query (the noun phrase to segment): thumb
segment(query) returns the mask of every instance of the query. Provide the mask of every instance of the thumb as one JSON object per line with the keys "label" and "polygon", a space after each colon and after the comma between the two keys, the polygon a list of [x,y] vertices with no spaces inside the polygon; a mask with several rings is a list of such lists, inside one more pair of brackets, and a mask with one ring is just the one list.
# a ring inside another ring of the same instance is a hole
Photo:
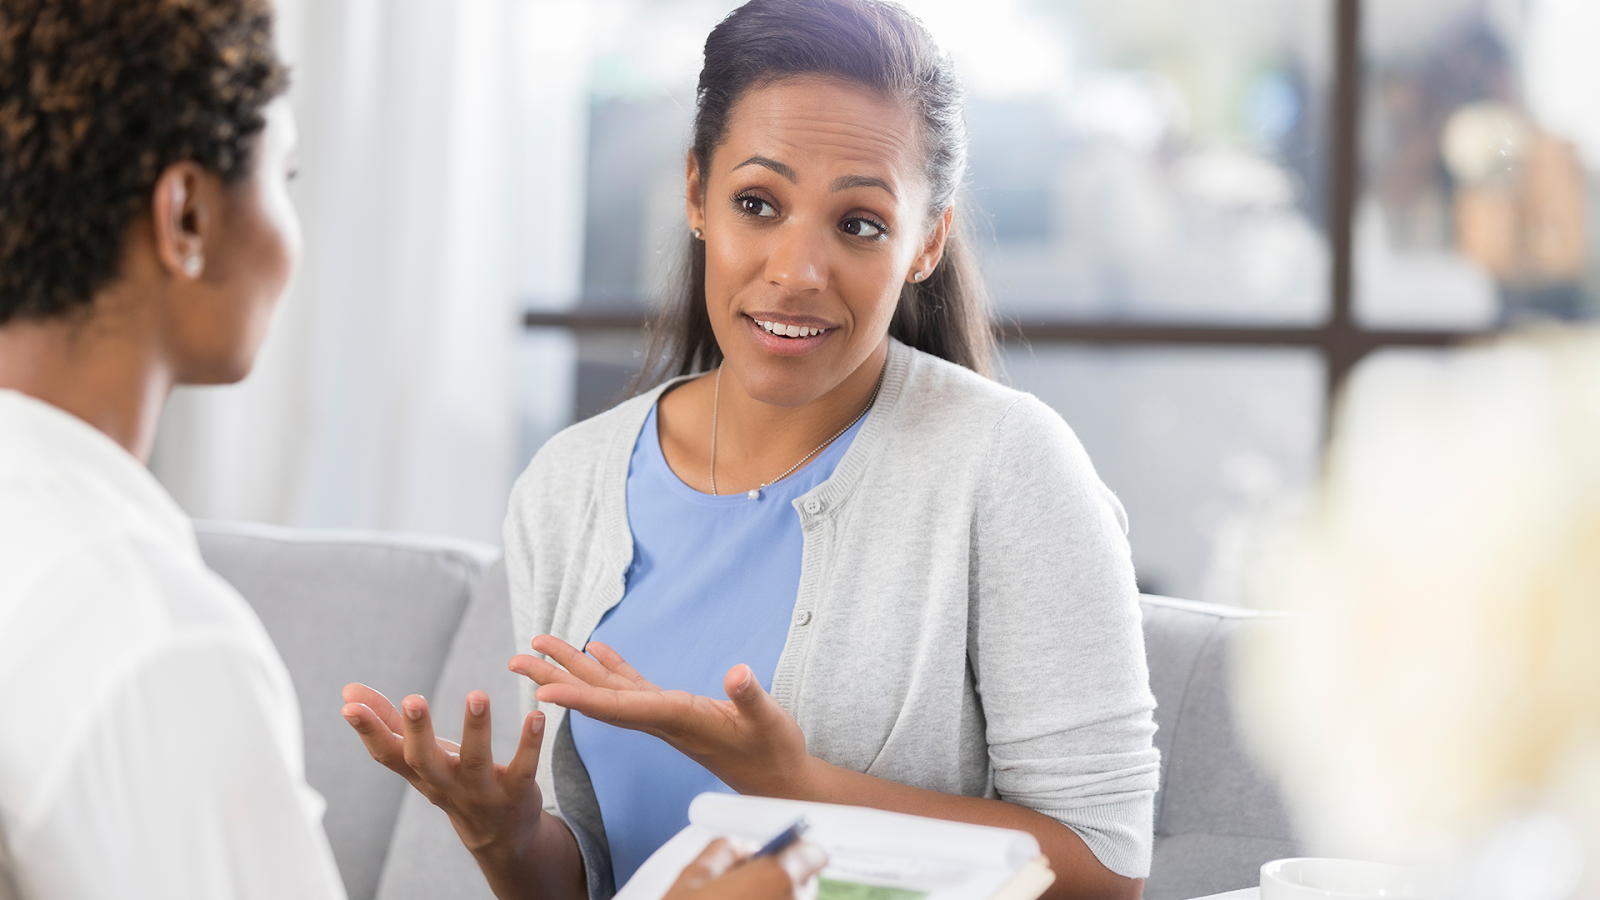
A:
{"label": "thumb", "polygon": [[725,677],[724,686],[726,693],[744,715],[760,715],[778,707],[776,703],[761,685],[759,680],[748,665],[741,664],[731,668]]}

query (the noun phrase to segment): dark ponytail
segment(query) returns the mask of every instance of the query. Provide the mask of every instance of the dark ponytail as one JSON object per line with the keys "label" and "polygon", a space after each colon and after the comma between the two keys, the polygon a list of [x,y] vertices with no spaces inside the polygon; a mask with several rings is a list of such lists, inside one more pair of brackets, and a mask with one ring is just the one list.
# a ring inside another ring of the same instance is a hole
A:
{"label": "dark ponytail", "polygon": [[[971,246],[972,238],[958,201],[966,170],[967,142],[961,91],[951,62],[922,25],[903,8],[886,0],[751,0],[724,19],[708,36],[698,88],[693,151],[701,173],[708,173],[712,154],[725,138],[732,109],[748,90],[798,75],[829,75],[864,86],[912,107],[923,124],[926,174],[931,192],[928,226],[947,208],[956,208],[955,226],[946,241],[942,259],[925,281],[904,285],[889,333],[906,344],[989,376],[994,348],[987,295]],[[723,360],[706,311],[704,243],[688,236],[672,290],[651,328],[644,365],[633,387],[639,392],[670,378],[710,370]]]}

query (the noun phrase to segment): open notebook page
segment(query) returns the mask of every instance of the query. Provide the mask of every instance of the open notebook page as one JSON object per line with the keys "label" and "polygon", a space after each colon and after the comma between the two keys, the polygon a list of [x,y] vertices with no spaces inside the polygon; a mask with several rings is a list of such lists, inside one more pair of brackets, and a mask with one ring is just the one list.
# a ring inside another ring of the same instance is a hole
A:
{"label": "open notebook page", "polygon": [[1035,896],[1054,878],[1041,863],[1036,839],[1024,832],[924,818],[863,808],[708,793],[696,797],[689,810],[690,825],[650,857],[618,894],[616,900],[659,900],[686,866],[716,837],[732,837],[757,846],[792,825],[803,814],[811,825],[804,838],[828,852],[829,864],[820,877],[818,900],[984,900],[1021,891],[1025,898]]}

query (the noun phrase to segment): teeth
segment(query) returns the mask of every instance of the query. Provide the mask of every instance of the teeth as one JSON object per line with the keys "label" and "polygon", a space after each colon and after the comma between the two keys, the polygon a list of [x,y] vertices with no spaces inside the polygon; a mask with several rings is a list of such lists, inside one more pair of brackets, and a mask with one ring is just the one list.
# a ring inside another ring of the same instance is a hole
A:
{"label": "teeth", "polygon": [[805,326],[790,325],[769,321],[762,321],[758,320],[758,324],[766,331],[773,334],[792,338],[813,336],[821,334],[825,329]]}

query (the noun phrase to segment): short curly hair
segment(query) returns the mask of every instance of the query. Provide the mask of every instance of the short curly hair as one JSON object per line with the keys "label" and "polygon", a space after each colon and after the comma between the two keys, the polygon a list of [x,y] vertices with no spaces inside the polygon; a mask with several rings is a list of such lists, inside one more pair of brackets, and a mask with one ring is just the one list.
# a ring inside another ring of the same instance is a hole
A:
{"label": "short curly hair", "polygon": [[0,0],[0,321],[49,319],[89,306],[95,293],[117,275],[127,228],[148,205],[158,176],[173,163],[191,161],[220,175],[230,185],[248,176],[255,136],[265,128],[263,108],[287,89],[287,73],[272,44],[272,0]]}

